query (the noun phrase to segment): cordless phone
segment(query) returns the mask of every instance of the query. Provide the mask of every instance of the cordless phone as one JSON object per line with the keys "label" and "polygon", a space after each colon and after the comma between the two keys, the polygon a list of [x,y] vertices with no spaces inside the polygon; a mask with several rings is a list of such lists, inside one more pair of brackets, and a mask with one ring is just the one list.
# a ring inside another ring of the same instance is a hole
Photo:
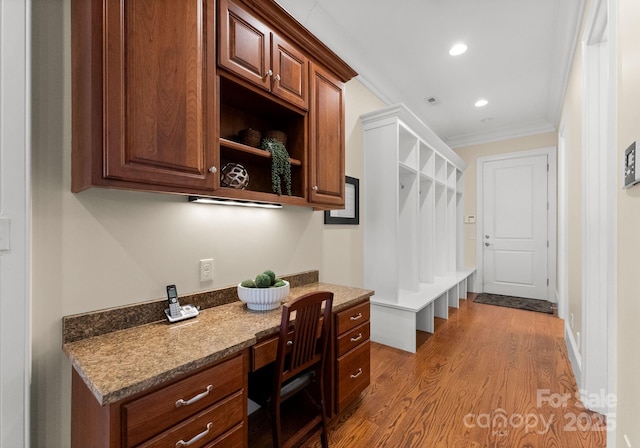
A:
{"label": "cordless phone", "polygon": [[191,305],[180,306],[178,298],[177,289],[175,285],[167,285],[166,288],[169,308],[164,310],[169,322],[176,322],[194,317],[199,314],[198,308]]}
{"label": "cordless phone", "polygon": [[180,316],[180,305],[178,299],[177,290],[175,285],[169,285],[166,287],[169,306],[170,315],[172,318],[176,318]]}

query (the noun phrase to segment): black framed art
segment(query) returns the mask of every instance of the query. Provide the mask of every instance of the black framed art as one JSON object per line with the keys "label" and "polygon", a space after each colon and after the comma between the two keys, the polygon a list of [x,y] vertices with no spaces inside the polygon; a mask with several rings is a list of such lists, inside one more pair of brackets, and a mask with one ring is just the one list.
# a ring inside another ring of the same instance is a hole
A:
{"label": "black framed art", "polygon": [[338,210],[329,210],[324,212],[324,224],[328,224],[359,225],[359,179],[347,176],[345,178],[345,208]]}

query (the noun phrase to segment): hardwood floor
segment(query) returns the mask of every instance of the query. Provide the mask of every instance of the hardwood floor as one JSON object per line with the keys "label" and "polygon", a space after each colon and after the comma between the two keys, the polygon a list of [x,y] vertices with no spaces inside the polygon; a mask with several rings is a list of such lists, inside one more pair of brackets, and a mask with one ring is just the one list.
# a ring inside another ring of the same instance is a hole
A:
{"label": "hardwood floor", "polygon": [[[462,300],[460,310],[450,309],[449,320],[438,320],[435,334],[419,333],[420,345],[415,355],[372,342],[371,352],[371,385],[352,406],[330,424],[329,435],[330,447],[343,447],[512,448],[556,447],[560,448],[605,447],[606,434],[603,419],[600,415],[586,411],[577,399],[577,387],[573,377],[563,339],[563,323],[556,316],[474,303],[470,300]],[[320,447],[319,437],[314,437],[302,446],[310,448]],[[250,447],[269,446],[270,440],[266,436],[260,444],[250,439]]]}

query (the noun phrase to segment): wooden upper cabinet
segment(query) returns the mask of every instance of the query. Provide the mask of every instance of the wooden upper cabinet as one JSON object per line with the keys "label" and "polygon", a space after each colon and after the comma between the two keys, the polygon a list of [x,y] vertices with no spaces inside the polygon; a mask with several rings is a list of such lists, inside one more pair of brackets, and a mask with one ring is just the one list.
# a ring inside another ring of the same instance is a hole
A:
{"label": "wooden upper cabinet", "polygon": [[[217,165],[215,98],[215,0],[75,0],[73,7],[73,38],[74,168],[73,191],[79,191],[91,185],[178,192],[213,191],[217,178],[208,169]],[[91,18],[93,30],[76,22]],[[96,119],[103,113],[100,129],[89,117]],[[94,32],[104,27],[102,34]],[[98,70],[94,64],[101,64]]]}
{"label": "wooden upper cabinet", "polygon": [[[343,84],[357,74],[352,69],[273,0],[71,0],[72,88],[72,192],[78,192],[92,186],[210,196],[324,208],[340,208],[344,201],[344,113]],[[277,130],[285,133],[292,167],[292,196],[276,195],[272,189],[270,153],[240,142],[239,131],[250,128],[265,131]],[[251,176],[246,190],[220,185],[221,164],[241,163]]]}
{"label": "wooden upper cabinet", "polygon": [[297,48],[244,8],[230,0],[219,0],[219,65],[237,75],[303,109],[308,109],[308,58]]}
{"label": "wooden upper cabinet", "polygon": [[312,107],[309,113],[310,125],[309,164],[309,202],[320,205],[326,205],[332,208],[344,205],[345,177],[344,97],[343,92],[344,85],[339,79],[326,70],[313,63],[311,71],[311,103]]}
{"label": "wooden upper cabinet", "polygon": [[304,109],[308,109],[308,88],[309,66],[308,60],[301,51],[276,34],[272,32],[272,63],[273,77],[272,92],[284,99]]}
{"label": "wooden upper cabinet", "polygon": [[271,78],[268,72],[271,66],[270,47],[270,29],[264,24],[245,10],[231,1],[219,0],[220,15],[219,22],[219,64],[223,67],[265,89],[270,90]]}

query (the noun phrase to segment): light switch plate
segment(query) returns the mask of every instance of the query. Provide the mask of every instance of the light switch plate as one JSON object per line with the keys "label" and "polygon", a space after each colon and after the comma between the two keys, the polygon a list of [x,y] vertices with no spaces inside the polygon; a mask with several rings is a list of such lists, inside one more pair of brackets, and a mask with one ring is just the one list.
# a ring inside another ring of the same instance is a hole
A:
{"label": "light switch plate", "polygon": [[10,218],[0,218],[0,251],[10,251]]}

